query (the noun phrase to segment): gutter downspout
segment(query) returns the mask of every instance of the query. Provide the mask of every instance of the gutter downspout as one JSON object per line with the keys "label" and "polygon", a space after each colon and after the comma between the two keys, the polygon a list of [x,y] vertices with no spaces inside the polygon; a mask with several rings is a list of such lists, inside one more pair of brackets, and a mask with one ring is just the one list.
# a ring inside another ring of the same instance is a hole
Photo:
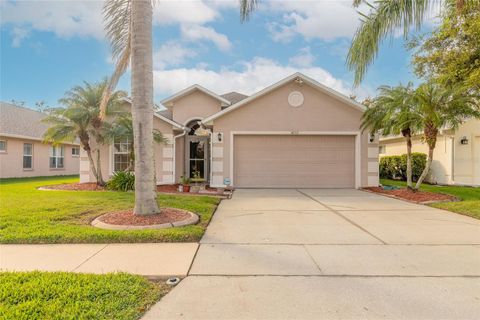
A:
{"label": "gutter downspout", "polygon": [[183,132],[180,134],[173,137],[173,182],[171,183],[175,184],[176,176],[176,139],[180,137],[185,136],[187,132],[187,130],[184,126],[183,128]]}

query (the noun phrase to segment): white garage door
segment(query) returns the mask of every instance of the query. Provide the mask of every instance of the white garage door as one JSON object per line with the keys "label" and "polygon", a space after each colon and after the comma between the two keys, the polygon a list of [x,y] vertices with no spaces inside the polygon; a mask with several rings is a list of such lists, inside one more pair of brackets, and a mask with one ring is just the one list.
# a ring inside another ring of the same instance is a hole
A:
{"label": "white garage door", "polygon": [[307,136],[251,135],[235,135],[234,140],[234,185],[238,188],[258,187],[263,188],[355,188],[355,136],[321,136],[317,135]]}

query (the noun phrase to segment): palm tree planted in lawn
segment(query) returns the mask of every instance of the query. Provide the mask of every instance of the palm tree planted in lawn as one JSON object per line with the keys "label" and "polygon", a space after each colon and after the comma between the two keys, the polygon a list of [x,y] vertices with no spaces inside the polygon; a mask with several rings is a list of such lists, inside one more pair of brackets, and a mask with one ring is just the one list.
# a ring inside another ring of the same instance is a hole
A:
{"label": "palm tree planted in lawn", "polygon": [[372,99],[362,117],[361,129],[363,131],[368,129],[372,133],[378,133],[382,135],[400,134],[404,137],[407,147],[407,187],[413,190],[412,177],[412,161],[411,157],[412,149],[412,143],[411,139],[414,132],[418,130],[418,126],[416,114],[416,105],[414,99],[414,90],[411,82],[406,86],[399,85],[395,87],[385,86],[380,87],[378,96]]}
{"label": "palm tree planted in lawn", "polygon": [[[99,146],[105,142],[105,133],[110,124],[100,119],[100,104],[102,100],[103,93],[107,85],[107,80],[101,82],[92,84],[85,81],[83,86],[76,86],[67,92],[63,98],[58,101],[65,107],[47,109],[47,117],[42,121],[51,125],[44,134],[44,140],[49,143],[58,144],[67,141],[72,142],[76,139],[78,139],[83,150],[86,151],[90,165],[90,169],[96,178],[97,184],[104,185],[104,181],[102,175],[100,161],[100,151]],[[112,111],[120,110],[121,105],[121,101],[127,94],[123,91],[115,91],[109,97],[106,104],[106,110],[107,114]],[[96,152],[96,162],[92,155]]]}
{"label": "palm tree planted in lawn", "polygon": [[442,9],[451,11],[456,10],[458,14],[472,6],[478,6],[478,0],[379,0],[375,1],[361,0],[353,0],[353,6],[358,7],[362,4],[366,4],[370,10],[368,14],[361,14],[361,24],[353,37],[347,58],[347,65],[355,74],[355,84],[359,85],[363,78],[367,69],[378,54],[379,48],[383,40],[388,37],[393,37],[400,29],[406,39],[411,28],[419,29],[434,6],[441,6]]}
{"label": "palm tree planted in lawn", "polygon": [[155,214],[160,212],[156,199],[153,147],[153,69],[152,36],[152,18],[153,12],[151,0],[106,0],[104,6],[104,14],[107,37],[111,45],[113,57],[116,61],[116,69],[105,92],[102,107],[102,111],[110,93],[116,85],[120,77],[131,63],[132,122],[134,137],[134,153],[137,160],[134,164],[136,177],[135,182],[135,202],[134,213],[141,215]]}
{"label": "palm tree planted in lawn", "polygon": [[467,119],[472,118],[480,118],[480,102],[479,97],[465,91],[447,88],[435,83],[426,83],[419,86],[415,93],[415,100],[418,106],[418,111],[415,122],[422,127],[425,141],[428,146],[428,156],[426,165],[414,188],[418,190],[428,173],[432,163],[434,150],[436,146],[437,138],[440,129],[455,129]]}

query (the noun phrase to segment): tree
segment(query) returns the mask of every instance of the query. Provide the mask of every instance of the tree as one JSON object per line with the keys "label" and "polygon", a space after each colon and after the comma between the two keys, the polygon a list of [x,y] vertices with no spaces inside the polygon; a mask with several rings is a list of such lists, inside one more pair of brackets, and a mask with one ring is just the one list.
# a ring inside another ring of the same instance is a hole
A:
{"label": "tree", "polygon": [[116,61],[116,69],[110,80],[109,86],[106,88],[102,105],[102,110],[111,92],[131,61],[131,75],[132,113],[134,138],[135,168],[135,202],[134,213],[141,215],[155,214],[160,212],[156,199],[154,159],[153,151],[153,77],[152,28],[152,16],[153,12],[151,0],[106,0],[103,12],[105,18],[107,37],[111,45],[113,57]]}
{"label": "tree", "polygon": [[426,167],[419,178],[414,189],[418,189],[428,173],[431,166],[438,133],[440,129],[455,129],[467,119],[472,118],[480,118],[480,112],[479,97],[473,94],[465,92],[461,89],[450,89],[436,83],[431,82],[420,85],[415,92],[415,100],[418,106],[418,110],[415,121],[423,127],[424,139],[428,146],[428,155]]}
{"label": "tree", "polygon": [[459,14],[451,11],[447,11],[442,14],[442,24],[427,37],[418,37],[408,43],[410,48],[415,48],[414,56],[412,62],[416,75],[428,79],[432,79],[446,86],[456,86],[461,85],[467,90],[475,90],[480,93],[480,2],[477,6],[473,6],[468,10],[464,10]]}
{"label": "tree", "polygon": [[[94,175],[98,185],[104,185],[104,181],[102,175],[100,161],[100,151],[99,146],[104,143],[104,138],[105,130],[110,125],[100,119],[100,105],[105,87],[107,86],[107,80],[101,82],[92,84],[85,81],[83,86],[76,86],[67,92],[63,98],[58,101],[65,107],[46,109],[47,116],[43,121],[52,125],[44,132],[44,141],[50,143],[57,144],[67,141],[73,142],[77,138],[82,148],[86,151],[90,165],[90,169]],[[109,96],[107,103],[107,114],[111,111],[115,111],[119,109],[121,105],[121,99],[127,95],[124,91],[117,91]],[[96,164],[92,154],[96,152],[97,158]],[[94,139],[96,148],[91,147]]]}
{"label": "tree", "polygon": [[380,0],[376,1],[372,4],[366,0],[354,0],[353,3],[355,7],[365,4],[370,8],[370,12],[367,14],[360,13],[362,19],[361,23],[354,36],[347,57],[347,65],[350,70],[354,71],[355,75],[354,80],[355,85],[359,85],[363,78],[369,65],[372,64],[378,53],[380,45],[385,38],[393,36],[399,29],[403,31],[404,38],[406,39],[412,26],[417,30],[421,27],[425,19],[434,5],[441,5],[444,10],[451,12],[461,12],[464,10],[469,10],[474,6],[478,6],[478,0]]}
{"label": "tree", "polygon": [[414,102],[414,92],[411,82],[406,86],[399,85],[395,87],[385,86],[380,87],[378,96],[368,102],[367,109],[362,116],[361,131],[368,130],[372,133],[378,133],[382,135],[388,135],[392,134],[396,135],[400,134],[404,137],[407,147],[407,168],[406,172],[407,180],[407,187],[413,190],[412,179],[412,143],[411,138],[414,132],[418,130],[418,125],[415,121],[416,106]]}
{"label": "tree", "polygon": [[[131,145],[129,158],[130,162],[126,171],[130,171],[133,169],[135,156],[134,151],[134,138],[133,123],[131,114],[125,113],[127,114],[123,114],[116,119],[108,129],[105,134],[106,140],[112,143],[119,138],[126,138],[130,141],[132,141]],[[153,139],[155,143],[162,144],[166,144],[168,141],[159,130],[155,129],[153,131]]]}

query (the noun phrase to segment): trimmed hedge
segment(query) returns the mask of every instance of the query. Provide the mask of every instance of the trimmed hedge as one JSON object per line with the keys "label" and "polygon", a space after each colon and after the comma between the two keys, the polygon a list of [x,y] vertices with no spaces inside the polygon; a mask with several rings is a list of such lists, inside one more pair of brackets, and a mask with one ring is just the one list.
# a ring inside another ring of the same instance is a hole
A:
{"label": "trimmed hedge", "polygon": [[[379,168],[380,166],[380,177],[383,179],[394,179],[407,181],[406,180],[407,156],[408,155],[404,154],[400,156],[385,156],[380,159]],[[412,180],[415,181],[419,178],[426,165],[427,154],[422,153],[412,153]]]}

